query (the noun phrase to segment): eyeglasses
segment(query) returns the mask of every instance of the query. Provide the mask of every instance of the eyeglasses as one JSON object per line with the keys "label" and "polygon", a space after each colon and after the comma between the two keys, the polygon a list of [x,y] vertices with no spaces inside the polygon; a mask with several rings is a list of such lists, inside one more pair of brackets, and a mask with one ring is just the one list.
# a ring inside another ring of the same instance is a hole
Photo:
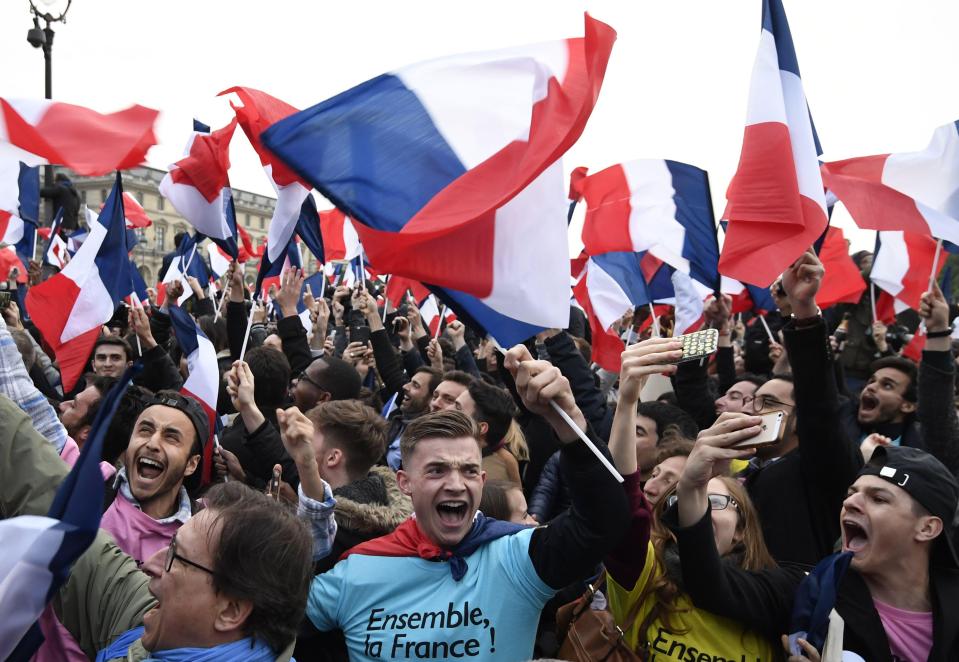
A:
{"label": "eyeglasses", "polygon": [[327,390],[323,387],[313,379],[309,377],[305,370],[299,373],[295,378],[294,381],[298,381],[302,380],[313,386],[322,392]]}
{"label": "eyeglasses", "polygon": [[188,565],[203,571],[211,575],[215,575],[214,571],[204,566],[189,560],[177,553],[177,542],[175,534],[171,539],[168,549],[165,564],[165,572],[170,572],[174,560],[178,560]]}
{"label": "eyeglasses", "polygon": [[758,413],[766,409],[793,408],[794,405],[783,402],[769,395],[757,395],[743,398],[743,405],[751,405],[751,412]]}
{"label": "eyeglasses", "polygon": [[[731,504],[738,509],[738,503],[735,498],[729,495],[711,493],[707,495],[711,510],[724,510]],[[671,507],[678,502],[678,496],[674,494],[668,497],[666,503],[667,507]]]}

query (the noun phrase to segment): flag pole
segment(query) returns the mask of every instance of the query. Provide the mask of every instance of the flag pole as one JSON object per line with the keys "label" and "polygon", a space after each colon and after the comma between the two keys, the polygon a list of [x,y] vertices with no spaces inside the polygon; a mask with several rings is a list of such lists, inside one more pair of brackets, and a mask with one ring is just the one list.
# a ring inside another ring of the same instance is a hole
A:
{"label": "flag pole", "polygon": [[874,284],[870,278],[869,285],[872,317],[873,323],[877,322],[876,304]]}
{"label": "flag pole", "polygon": [[652,337],[660,337],[660,332],[659,323],[651,300],[648,305],[651,316],[652,322]]}
{"label": "flag pole", "polygon": [[386,317],[388,313],[389,301],[388,297],[386,295],[386,288],[388,284],[390,277],[388,273],[384,279],[384,290],[383,288],[384,303],[382,312],[381,317],[381,322],[385,327],[386,321]]}
{"label": "flag pole", "polygon": [[188,278],[188,270],[195,256],[197,248],[197,241],[194,245],[192,249],[191,254],[183,270],[183,276]]}
{"label": "flag pole", "polygon": [[327,277],[325,273],[325,263],[320,266],[320,273],[322,274],[321,283],[321,288],[319,296],[320,299],[324,298],[327,281]]}
{"label": "flag pole", "polygon": [[757,314],[766,332],[770,342],[773,343],[777,342],[774,337],[769,326],[765,319],[765,315]]}
{"label": "flag pole", "polygon": [[[551,399],[549,403],[551,407],[577,435],[579,438],[620,484],[624,482],[623,477],[589,438],[576,422]],[[505,357],[506,353],[505,349],[500,345],[492,335],[488,335],[489,340],[493,343],[494,347]]]}
{"label": "flag pole", "polygon": [[247,347],[253,321],[253,317],[256,309],[256,298],[251,298],[251,310],[249,315],[245,333],[239,357],[239,361],[243,361]]}
{"label": "flag pole", "polygon": [[938,266],[943,244],[943,240],[938,238],[937,242],[932,269],[930,274],[929,281],[928,291],[932,291],[937,279]]}
{"label": "flag pole", "polygon": [[443,321],[444,321],[446,308],[446,304],[444,303],[439,310],[439,313],[437,329],[434,339],[438,339],[441,334]]}
{"label": "flag pole", "polygon": [[363,256],[362,244],[360,247],[359,257],[360,275],[362,287],[366,291],[366,285],[365,270]]}

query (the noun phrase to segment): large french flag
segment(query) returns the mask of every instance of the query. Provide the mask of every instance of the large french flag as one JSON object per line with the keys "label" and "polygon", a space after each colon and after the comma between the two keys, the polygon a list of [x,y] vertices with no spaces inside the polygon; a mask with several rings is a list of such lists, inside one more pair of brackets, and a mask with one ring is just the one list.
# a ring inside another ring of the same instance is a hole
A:
{"label": "large french flag", "polygon": [[[352,218],[364,249],[378,270],[431,284],[445,301],[504,344],[522,340],[543,327],[563,327],[568,321],[567,259],[565,184],[559,159],[581,135],[599,93],[615,34],[611,27],[586,16],[585,37],[499,51],[450,57],[410,66],[373,79],[273,125],[260,136],[269,149]],[[533,260],[529,251],[531,245],[538,247]]]}
{"label": "large french flag", "polygon": [[87,239],[63,270],[40,284],[31,288],[27,296],[26,304],[31,317],[48,345],[54,350],[60,369],[65,392],[72,388],[83,371],[102,326],[111,318],[122,299],[132,291],[132,285],[122,198],[121,178],[118,172],[111,192],[104,207],[104,211],[90,227]]}
{"label": "large french flag", "polygon": [[350,219],[339,209],[319,211],[320,226],[326,259],[323,261],[351,260],[359,256],[361,248],[359,237]]}
{"label": "large french flag", "polygon": [[0,144],[5,145],[3,159],[9,155],[30,166],[57,164],[66,166],[78,174],[88,176],[100,176],[112,171],[136,167],[142,163],[149,148],[157,142],[152,128],[159,112],[137,105],[112,114],[104,114],[79,106],[48,100],[17,100],[0,98]]}
{"label": "large french flag", "polygon": [[823,181],[847,209],[859,227],[878,230],[897,230],[939,238],[959,244],[959,121],[937,128],[928,146],[923,151],[861,157],[822,164]]}
{"label": "large french flag", "polygon": [[228,172],[230,166],[229,155],[229,145],[237,125],[236,118],[229,125],[211,133],[208,126],[194,120],[194,130],[188,142],[184,158],[170,166],[170,170],[159,185],[160,192],[186,220],[200,232],[222,247],[232,257],[238,256],[236,218]]}
{"label": "large french flag", "polygon": [[11,661],[28,661],[43,641],[37,621],[46,605],[68,578],[73,564],[94,540],[101,520],[104,485],[100,464],[104,438],[122,397],[133,376],[132,367],[103,399],[94,419],[90,433],[73,468],[60,485],[46,517],[24,515],[0,521],[0,537],[3,541],[4,551],[0,558],[0,612],[5,615],[0,621],[0,659]]}
{"label": "large french flag", "polygon": [[691,165],[664,159],[643,159],[616,165],[581,179],[576,186],[587,204],[582,236],[586,252],[594,256],[609,252],[647,252],[706,286],[706,293],[719,287],[718,270],[719,253],[707,172]]}
{"label": "large french flag", "polygon": [[202,481],[204,485],[210,482],[212,466],[213,438],[215,427],[219,379],[219,374],[215,348],[190,315],[178,306],[170,306],[169,311],[173,329],[178,343],[187,361],[189,374],[180,392],[197,400],[209,418],[210,437],[203,442],[204,447],[202,471]]}
{"label": "large french flag", "polygon": [[727,205],[724,217],[729,222],[719,266],[722,273],[740,281],[766,285],[771,283],[823,234],[828,221],[825,197],[818,159],[821,149],[804,93],[794,46],[781,0],[763,0],[761,40],[752,75],[745,132],[739,165],[727,191]]}
{"label": "large french flag", "polygon": [[273,124],[299,111],[294,107],[272,96],[254,88],[236,86],[224,91],[220,95],[233,93],[239,98],[241,106],[230,102],[243,130],[260,159],[266,173],[277,194],[277,200],[268,231],[267,252],[271,261],[276,261],[282,256],[283,248],[292,236],[300,214],[301,206],[309,195],[311,188],[307,185],[263,144],[260,137],[262,132]]}
{"label": "large french flag", "polygon": [[[895,231],[879,231],[877,235],[877,247],[870,276],[871,281],[894,298],[895,312],[900,312],[906,308],[919,309],[921,296],[928,288],[935,258],[937,242],[926,234]],[[941,271],[946,260],[942,259],[939,263],[937,271]]]}

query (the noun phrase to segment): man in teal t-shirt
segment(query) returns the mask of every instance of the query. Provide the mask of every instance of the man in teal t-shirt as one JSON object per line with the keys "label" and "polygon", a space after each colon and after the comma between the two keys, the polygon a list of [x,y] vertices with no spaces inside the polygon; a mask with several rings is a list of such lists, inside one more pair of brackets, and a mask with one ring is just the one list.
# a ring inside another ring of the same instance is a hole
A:
{"label": "man in teal t-shirt", "polygon": [[[587,424],[574,399],[567,380],[548,361],[534,361],[524,346],[509,351],[505,365],[513,373],[517,391],[527,409],[546,418],[562,445],[561,464],[573,501],[571,509],[546,525],[532,529],[493,520],[477,512],[485,479],[476,423],[462,412],[444,411],[428,414],[409,423],[402,441],[402,468],[396,476],[401,490],[412,498],[415,515],[390,534],[352,548],[332,570],[313,579],[306,614],[319,631],[343,630],[351,660],[445,660],[450,659],[529,660],[541,610],[558,589],[589,576],[625,529],[630,516],[623,489],[549,404],[551,399],[585,431]],[[291,416],[283,425],[284,441],[300,472],[314,471],[308,429],[296,430]]]}

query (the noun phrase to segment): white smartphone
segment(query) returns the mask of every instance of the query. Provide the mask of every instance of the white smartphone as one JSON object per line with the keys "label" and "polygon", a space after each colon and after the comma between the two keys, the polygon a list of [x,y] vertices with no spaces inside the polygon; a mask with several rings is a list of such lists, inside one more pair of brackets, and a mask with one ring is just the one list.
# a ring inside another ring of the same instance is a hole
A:
{"label": "white smartphone", "polygon": [[784,429],[783,423],[785,415],[783,411],[775,411],[761,416],[760,433],[754,437],[745,440],[734,445],[735,448],[751,448],[775,444],[782,440]]}

